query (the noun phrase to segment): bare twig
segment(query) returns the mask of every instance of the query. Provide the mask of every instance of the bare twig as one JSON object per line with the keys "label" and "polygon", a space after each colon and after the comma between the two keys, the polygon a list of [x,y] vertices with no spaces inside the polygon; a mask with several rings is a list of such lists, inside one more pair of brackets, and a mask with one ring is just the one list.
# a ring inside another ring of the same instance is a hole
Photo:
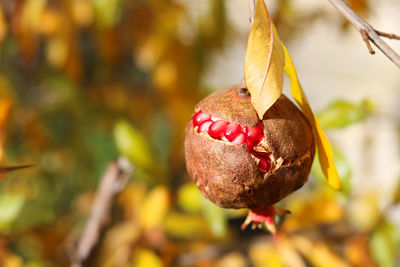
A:
{"label": "bare twig", "polygon": [[375,54],[375,52],[371,45],[369,41],[368,35],[366,31],[367,30],[362,29],[360,32],[363,40],[365,43],[368,49],[370,54],[373,55]]}
{"label": "bare twig", "polygon": [[106,224],[115,195],[123,189],[127,181],[133,170],[133,168],[126,159],[119,159],[118,162],[111,162],[108,166],[102,178],[96,194],[90,216],[86,224],[82,235],[72,256],[73,258],[73,264],[70,266],[77,267],[81,267],[89,257],[91,252],[97,243],[102,229]]}
{"label": "bare twig", "polygon": [[29,168],[35,166],[33,165],[21,165],[17,166],[8,166],[0,167],[0,174],[4,174],[9,172],[21,169]]}
{"label": "bare twig", "polygon": [[393,39],[400,40],[400,36],[390,33],[386,33],[381,31],[375,30],[380,36],[385,37],[391,39]]}
{"label": "bare twig", "polygon": [[384,33],[376,30],[368,23],[360,17],[342,0],[328,0],[355,28],[359,31],[367,45],[370,54],[373,50],[369,42],[371,41],[392,61],[396,66],[400,68],[400,57],[387,43],[383,41],[380,37],[381,36],[394,39],[400,39],[398,35]]}

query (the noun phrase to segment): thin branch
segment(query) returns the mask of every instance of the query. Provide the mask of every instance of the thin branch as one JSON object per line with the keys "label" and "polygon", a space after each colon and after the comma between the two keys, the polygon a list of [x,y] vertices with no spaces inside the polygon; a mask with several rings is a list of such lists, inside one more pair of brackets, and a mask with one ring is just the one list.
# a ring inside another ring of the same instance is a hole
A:
{"label": "thin branch", "polygon": [[114,198],[124,187],[133,170],[133,168],[126,159],[119,159],[118,162],[111,162],[104,173],[97,191],[94,202],[89,219],[88,219],[81,237],[72,256],[73,260],[72,267],[81,267],[88,259],[92,250],[98,242],[101,231],[106,224]]}
{"label": "thin branch", "polygon": [[370,43],[369,40],[367,32],[366,32],[363,28],[360,32],[363,40],[365,43],[368,49],[370,54],[373,55],[375,54],[375,52]]}
{"label": "thin branch", "polygon": [[0,174],[4,174],[9,172],[21,169],[29,168],[35,166],[33,165],[21,165],[17,166],[8,166],[0,167]]}
{"label": "thin branch", "polygon": [[391,39],[393,39],[400,40],[400,36],[390,33],[386,33],[381,31],[375,30],[380,36],[385,37]]}
{"label": "thin branch", "polygon": [[[360,17],[342,0],[327,0],[355,27],[359,31],[367,45],[370,53],[371,53],[372,48],[370,45],[369,41],[371,41],[392,61],[396,66],[400,68],[400,57],[387,43],[383,41],[380,37],[381,36],[389,38],[398,39],[398,35],[384,33],[377,31],[367,22]],[[367,38],[365,39],[365,35]]]}

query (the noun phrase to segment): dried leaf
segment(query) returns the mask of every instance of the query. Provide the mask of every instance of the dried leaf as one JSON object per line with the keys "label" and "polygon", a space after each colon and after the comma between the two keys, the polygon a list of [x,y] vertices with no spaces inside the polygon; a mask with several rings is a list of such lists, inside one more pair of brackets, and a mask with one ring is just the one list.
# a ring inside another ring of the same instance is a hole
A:
{"label": "dried leaf", "polygon": [[264,1],[257,1],[254,23],[249,37],[245,60],[245,79],[246,85],[252,96],[252,103],[261,120],[264,114],[274,103],[282,93],[284,64],[285,63],[284,54],[278,34],[269,16],[267,8]]}
{"label": "dried leaf", "polygon": [[340,178],[333,160],[333,153],[332,148],[324,132],[317,119],[313,113],[311,108],[300,83],[298,79],[296,71],[294,65],[288,52],[285,46],[282,44],[283,49],[285,54],[285,71],[290,79],[291,87],[291,92],[294,98],[299,105],[302,111],[311,125],[316,141],[318,152],[318,154],[322,170],[329,183],[332,187],[336,189],[340,189],[341,185]]}

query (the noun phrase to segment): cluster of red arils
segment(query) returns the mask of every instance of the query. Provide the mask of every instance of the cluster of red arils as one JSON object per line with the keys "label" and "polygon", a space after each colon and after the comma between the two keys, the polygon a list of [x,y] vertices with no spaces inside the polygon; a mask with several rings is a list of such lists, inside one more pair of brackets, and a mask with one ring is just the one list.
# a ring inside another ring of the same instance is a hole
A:
{"label": "cluster of red arils", "polygon": [[263,172],[267,172],[271,166],[269,157],[271,153],[259,152],[254,149],[265,137],[263,133],[264,130],[261,122],[258,123],[256,127],[244,126],[226,121],[212,116],[211,114],[205,113],[200,110],[193,116],[191,123],[192,123],[193,127],[197,127],[197,133],[206,133],[214,139],[233,143],[237,145],[246,144],[250,153],[259,159],[258,168]]}

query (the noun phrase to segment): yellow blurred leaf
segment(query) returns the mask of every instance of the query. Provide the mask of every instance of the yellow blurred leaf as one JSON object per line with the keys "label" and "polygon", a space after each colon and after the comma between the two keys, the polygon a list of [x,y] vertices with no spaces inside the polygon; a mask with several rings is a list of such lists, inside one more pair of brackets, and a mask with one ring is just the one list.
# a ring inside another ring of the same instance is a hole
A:
{"label": "yellow blurred leaf", "polygon": [[10,253],[1,253],[0,256],[0,262],[1,266],[6,267],[19,267],[23,266],[23,261],[20,257]]}
{"label": "yellow blurred leaf", "polygon": [[48,42],[46,50],[46,57],[49,64],[54,67],[59,68],[63,66],[66,62],[68,54],[68,44],[67,40],[62,39],[64,38],[54,37],[56,38],[51,38]]}
{"label": "yellow blurred leaf", "polygon": [[147,230],[156,227],[160,226],[163,222],[170,205],[170,201],[169,192],[167,188],[163,186],[158,186],[151,191],[147,196],[143,204],[141,211],[141,215],[140,217],[143,228]]}
{"label": "yellow blurred leaf", "polygon": [[290,241],[286,235],[277,235],[275,238],[275,243],[277,250],[284,265],[284,266],[295,267],[304,267],[308,266],[306,264],[299,253],[293,246],[292,242],[290,242]]}
{"label": "yellow blurred leaf", "polygon": [[166,91],[170,90],[175,89],[174,86],[176,84],[176,80],[179,78],[178,75],[178,71],[176,66],[173,62],[169,61],[163,61],[155,68],[154,75],[153,77],[155,85],[159,88]]}
{"label": "yellow blurred leaf", "polygon": [[218,262],[216,265],[216,267],[243,267],[247,266],[245,257],[244,256],[244,255],[239,252],[230,252],[222,257]]}
{"label": "yellow blurred leaf", "polygon": [[12,228],[12,226],[16,219],[20,213],[26,200],[24,196],[23,195],[8,193],[3,193],[0,197],[0,231],[1,233],[5,233],[9,232]]}
{"label": "yellow blurred leaf", "polygon": [[72,16],[74,20],[78,25],[83,26],[87,26],[91,24],[93,20],[94,16],[94,12],[93,7],[90,0],[75,0],[71,1],[71,10]]}
{"label": "yellow blurred leaf", "polygon": [[252,245],[249,249],[249,256],[251,261],[255,267],[282,267],[284,266],[280,258],[280,256],[276,248],[270,243],[264,242],[259,242],[261,243],[256,243]]}
{"label": "yellow blurred leaf", "polygon": [[333,153],[332,148],[324,132],[317,119],[313,113],[311,108],[300,83],[298,79],[296,71],[294,65],[290,56],[285,46],[282,44],[285,56],[285,71],[290,79],[291,87],[291,92],[294,98],[299,105],[302,111],[311,125],[316,141],[318,152],[318,154],[322,170],[330,185],[334,188],[339,190],[341,186],[340,178],[333,160]]}
{"label": "yellow blurred leaf", "polygon": [[10,99],[0,99],[0,129],[4,130],[4,127],[8,119],[11,106],[12,102]]}
{"label": "yellow blurred leaf", "polygon": [[267,8],[264,1],[257,1],[256,11],[253,26],[251,31],[249,37],[245,60],[245,79],[246,85],[252,96],[251,101],[261,120],[264,114],[274,103],[278,99],[282,92],[283,84],[284,54],[278,34],[269,16]]}
{"label": "yellow blurred leaf", "polygon": [[194,239],[202,237],[206,237],[211,238],[212,236],[208,224],[205,220],[202,215],[190,215],[182,214],[175,212],[171,212],[173,213],[168,214],[163,225],[165,232],[174,237],[179,238],[190,239]]}
{"label": "yellow blurred leaf", "polygon": [[[351,266],[362,267],[369,267],[376,266],[372,258],[369,245],[369,237],[365,235],[354,235],[346,241],[344,252],[345,258],[350,262]],[[380,251],[384,248],[379,248]]]}
{"label": "yellow blurred leaf", "polygon": [[0,99],[0,162],[3,157],[3,152],[4,154],[3,147],[6,136],[5,130],[8,119],[10,115],[11,108],[12,102],[10,99]]}
{"label": "yellow blurred leaf", "polygon": [[132,245],[139,239],[141,234],[139,226],[137,224],[129,222],[123,222],[113,226],[113,227],[106,232],[100,251],[99,255],[99,262],[101,262],[101,266],[126,266],[129,258]]}
{"label": "yellow blurred leaf", "polygon": [[185,211],[194,213],[196,212],[200,212],[202,207],[201,202],[201,197],[199,189],[196,186],[193,182],[188,182],[183,185],[179,188],[177,197],[178,203],[179,206]]}
{"label": "yellow blurred leaf", "polygon": [[294,245],[314,267],[349,267],[350,265],[345,262],[341,257],[333,252],[328,246],[328,245],[322,242],[316,242],[305,237],[298,235],[300,236],[292,236],[291,241]]}
{"label": "yellow blurred leaf", "polygon": [[155,267],[160,267],[164,266],[159,256],[152,251],[147,249],[138,249],[136,252],[136,256],[134,260],[133,266],[136,267],[146,267],[150,266]]}
{"label": "yellow blurred leaf", "polygon": [[296,196],[296,198],[289,198],[284,206],[291,211],[292,215],[287,217],[280,227],[284,231],[289,232],[293,232],[299,229],[310,228],[314,228],[318,225],[325,224],[332,224],[343,220],[344,214],[342,207],[338,204],[336,196],[327,187],[323,187],[321,191]]}
{"label": "yellow blurred leaf", "polygon": [[3,41],[7,33],[7,25],[2,8],[1,7],[0,5],[0,44]]}
{"label": "yellow blurred leaf", "polygon": [[120,152],[128,157],[137,167],[141,167],[146,169],[150,169],[154,170],[155,162],[149,145],[146,137],[139,131],[135,128],[131,126],[129,122],[123,121],[118,121],[114,129],[114,136],[117,148]]}
{"label": "yellow blurred leaf", "polygon": [[[145,71],[150,71],[153,69],[156,71],[154,79],[157,85],[159,85],[160,74],[156,72],[159,72],[160,72],[161,66],[156,67],[156,65],[160,60],[160,59],[165,52],[167,48],[167,44],[164,39],[157,35],[153,35],[143,42],[143,44],[135,48],[133,52],[133,56],[138,67]],[[172,64],[170,61],[166,64]],[[174,69],[173,72],[177,72]],[[175,76],[178,74],[174,73]],[[164,62],[160,64],[165,64]],[[173,77],[176,79],[177,77]],[[172,67],[176,68],[175,66]],[[168,70],[171,71],[173,70]]]}
{"label": "yellow blurred leaf", "polygon": [[136,221],[139,216],[140,210],[142,209],[143,205],[142,205],[146,197],[147,192],[147,188],[142,184],[137,183],[129,184],[119,196],[118,198],[118,202],[122,209],[125,217],[130,220]]}
{"label": "yellow blurred leaf", "polygon": [[23,9],[22,18],[22,22],[24,27],[33,31],[34,32],[39,32],[40,30],[40,25],[43,12],[47,2],[46,0],[30,0],[26,1]]}
{"label": "yellow blurred leaf", "polygon": [[43,34],[49,36],[56,34],[60,32],[60,30],[64,30],[66,29],[62,29],[62,22],[63,18],[59,12],[51,8],[47,8],[43,10],[41,15],[40,20],[38,27],[38,31]]}
{"label": "yellow blurred leaf", "polygon": [[348,206],[348,214],[347,218],[352,226],[359,231],[367,233],[373,231],[378,225],[381,221],[382,217],[382,212],[379,206],[379,197],[373,192],[367,192],[362,195],[352,199]]}

